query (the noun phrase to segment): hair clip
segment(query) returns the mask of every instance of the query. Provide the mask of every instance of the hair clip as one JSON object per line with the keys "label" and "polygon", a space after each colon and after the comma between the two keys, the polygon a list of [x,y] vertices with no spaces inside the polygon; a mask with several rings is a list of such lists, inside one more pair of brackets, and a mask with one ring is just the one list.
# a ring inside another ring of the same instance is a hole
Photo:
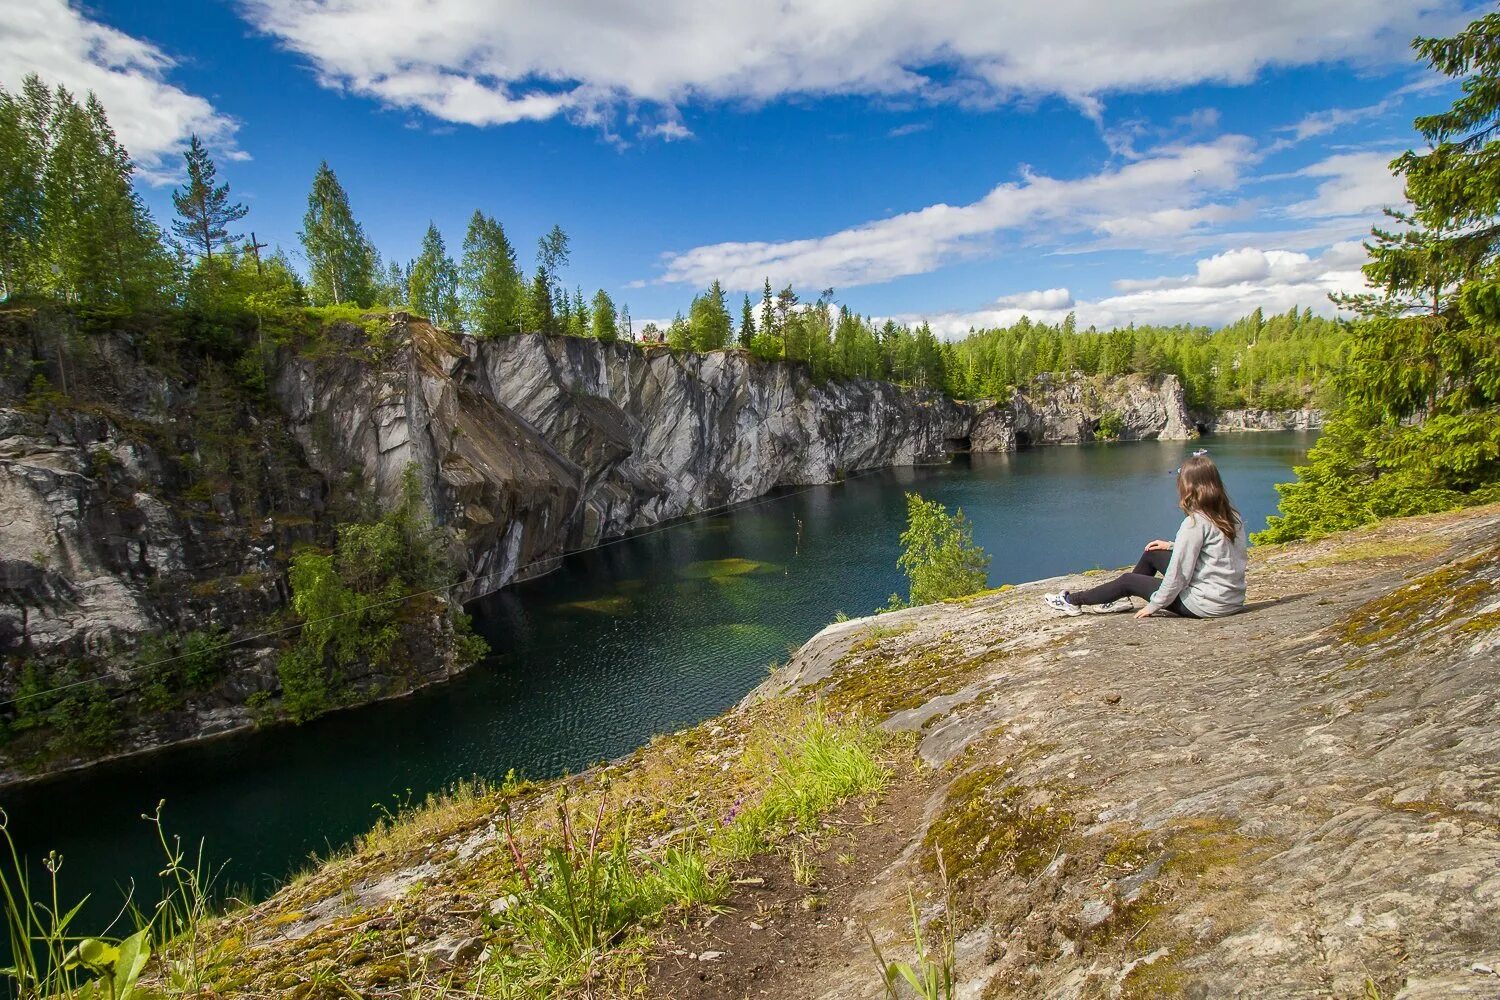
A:
{"label": "hair clip", "polygon": [[[1191,457],[1194,458],[1204,456],[1208,454],[1208,449],[1204,448],[1193,451]],[[1172,476],[1179,476],[1183,467],[1180,466],[1171,471]]]}

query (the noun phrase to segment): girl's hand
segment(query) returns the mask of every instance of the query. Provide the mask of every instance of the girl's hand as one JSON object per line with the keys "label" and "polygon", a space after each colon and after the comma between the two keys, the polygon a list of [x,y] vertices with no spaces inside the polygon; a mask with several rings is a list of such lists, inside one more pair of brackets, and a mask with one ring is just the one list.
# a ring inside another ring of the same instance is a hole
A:
{"label": "girl's hand", "polygon": [[1171,550],[1174,543],[1171,541],[1158,539],[1149,542],[1145,548],[1146,551],[1152,551]]}
{"label": "girl's hand", "polygon": [[1137,619],[1141,619],[1149,617],[1153,614],[1153,610],[1148,605],[1135,613],[1134,617]]}

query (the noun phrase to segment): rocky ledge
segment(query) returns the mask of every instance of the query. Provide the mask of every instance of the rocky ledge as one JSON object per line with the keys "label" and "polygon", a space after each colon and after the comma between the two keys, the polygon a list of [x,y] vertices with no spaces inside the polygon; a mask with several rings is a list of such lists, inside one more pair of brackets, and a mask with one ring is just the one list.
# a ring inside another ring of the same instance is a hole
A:
{"label": "rocky ledge", "polygon": [[[258,906],[232,914],[212,930],[215,987],[225,996],[322,996],[320,982],[351,992],[417,993],[424,984],[494,983],[506,950],[525,945],[504,915],[518,903],[517,861],[557,835],[559,802],[589,823],[633,815],[639,864],[707,836],[711,863],[732,879],[720,909],[688,908],[628,936],[552,996],[870,1000],[886,995],[871,941],[890,959],[913,959],[913,912],[934,955],[951,936],[958,997],[1495,997],[1500,983],[1500,725],[1494,693],[1500,683],[1500,505],[1393,522],[1330,539],[1253,550],[1247,612],[1214,622],[1112,615],[1052,618],[1038,596],[1082,578],[1048,581],[828,627],[731,714],[658,740],[625,760],[552,785],[472,791],[430,803]],[[812,712],[836,725],[878,724],[886,738],[884,788],[828,811],[755,850],[714,851],[718,831],[785,782],[787,720]]]}
{"label": "rocky ledge", "polygon": [[1325,417],[1322,410],[1311,407],[1275,410],[1246,408],[1220,410],[1216,413],[1203,414],[1198,421],[1199,426],[1207,433],[1230,433],[1264,431],[1305,431],[1322,429]]}

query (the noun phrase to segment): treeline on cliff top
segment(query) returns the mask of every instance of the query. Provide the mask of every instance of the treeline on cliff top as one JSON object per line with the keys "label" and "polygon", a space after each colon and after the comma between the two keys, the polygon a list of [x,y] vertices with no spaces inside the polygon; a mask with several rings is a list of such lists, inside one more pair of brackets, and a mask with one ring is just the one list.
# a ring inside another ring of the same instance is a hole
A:
{"label": "treeline on cliff top", "polygon": [[384,262],[356,219],[346,192],[326,162],[315,171],[300,237],[307,273],[298,272],[286,252],[245,240],[247,207],[233,199],[208,152],[195,137],[185,155],[185,182],[172,195],[177,215],[163,231],[133,188],[133,165],[94,94],[80,104],[74,96],[31,75],[15,93],[0,89],[0,287],[6,298],[56,300],[103,312],[178,313],[186,329],[220,349],[235,342],[263,348],[266,336],[307,327],[301,309],[320,309],[313,318],[353,317],[366,310],[410,310],[444,327],[493,338],[527,331],[664,344],[675,350],[713,351],[738,346],[761,358],[803,362],[816,379],[880,378],[968,399],[1002,397],[1040,373],[1179,375],[1196,407],[1306,406],[1340,363],[1344,325],[1301,309],[1267,318],[1259,311],[1217,332],[1193,325],[1076,331],[1073,317],[1052,325],[1023,318],[1010,327],[976,331],[958,342],[943,342],[927,327],[875,321],[834,302],[832,288],[805,302],[791,285],[774,292],[768,280],[757,303],[744,295],[737,319],[717,280],[662,330],[648,322],[636,331],[628,309],[602,289],[587,297],[579,285],[570,292],[561,278],[570,260],[570,237],[557,225],[539,239],[529,277],[501,222],[477,210],[472,216],[456,259],[435,225],[429,225],[415,260]]}

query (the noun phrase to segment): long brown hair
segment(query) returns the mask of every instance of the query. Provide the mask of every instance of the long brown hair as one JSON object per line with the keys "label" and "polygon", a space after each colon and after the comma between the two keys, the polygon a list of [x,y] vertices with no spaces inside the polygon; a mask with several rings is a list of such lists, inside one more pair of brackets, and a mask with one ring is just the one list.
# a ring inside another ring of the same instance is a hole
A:
{"label": "long brown hair", "polygon": [[1215,463],[1206,455],[1196,455],[1186,460],[1180,468],[1177,480],[1180,508],[1187,514],[1199,513],[1212,522],[1231,542],[1235,541],[1241,523],[1238,511],[1229,500],[1224,484]]}

